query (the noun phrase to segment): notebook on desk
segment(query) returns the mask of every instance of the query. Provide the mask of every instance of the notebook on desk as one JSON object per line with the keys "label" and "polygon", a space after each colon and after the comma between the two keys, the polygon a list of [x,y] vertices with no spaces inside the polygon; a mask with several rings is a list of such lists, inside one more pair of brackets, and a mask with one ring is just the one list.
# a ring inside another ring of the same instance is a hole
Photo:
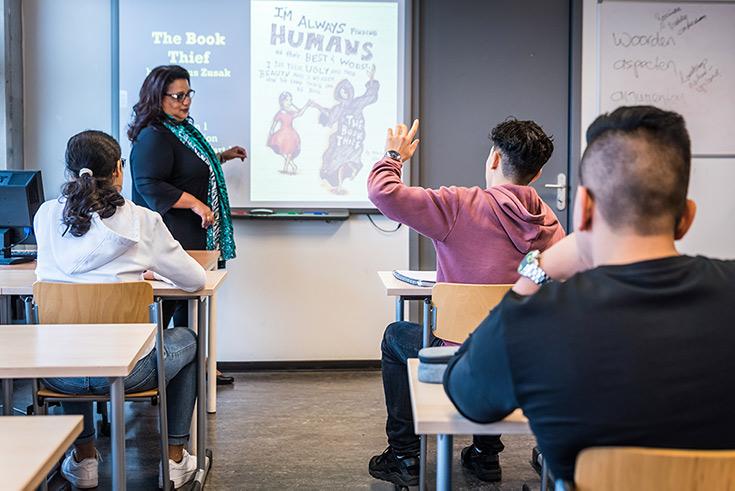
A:
{"label": "notebook on desk", "polygon": [[393,276],[400,281],[413,285],[421,287],[433,287],[436,282],[436,271],[423,271],[401,270],[393,270]]}

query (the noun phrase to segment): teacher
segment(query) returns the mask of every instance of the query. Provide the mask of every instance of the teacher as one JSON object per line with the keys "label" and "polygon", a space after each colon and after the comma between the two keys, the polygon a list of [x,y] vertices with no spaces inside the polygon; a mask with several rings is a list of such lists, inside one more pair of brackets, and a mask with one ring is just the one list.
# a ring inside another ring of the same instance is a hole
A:
{"label": "teacher", "polygon": [[[133,107],[133,117],[128,129],[128,137],[132,144],[131,154],[132,196],[134,202],[159,213],[173,236],[185,250],[220,250],[220,268],[224,267],[226,261],[235,257],[236,253],[227,188],[221,163],[237,158],[243,160],[248,156],[244,148],[236,146],[217,154],[194,124],[189,112],[195,91],[190,88],[190,74],[181,66],[169,65],[154,68],[145,79],[139,93],[139,100]],[[187,301],[165,301],[163,307],[164,325],[173,317],[175,326],[189,326]],[[230,384],[234,379],[217,373],[217,384]]]}
{"label": "teacher", "polygon": [[169,65],[154,68],[145,79],[140,90],[139,100],[133,107],[133,120],[128,129],[128,136],[132,144],[130,159],[133,184],[132,198],[135,203],[158,212],[174,237],[179,241],[185,250],[219,250],[222,263],[235,257],[235,245],[227,190],[221,163],[237,158],[244,160],[247,156],[244,148],[236,146],[217,154],[194,124],[189,112],[195,91],[190,88],[189,72],[181,66]]}

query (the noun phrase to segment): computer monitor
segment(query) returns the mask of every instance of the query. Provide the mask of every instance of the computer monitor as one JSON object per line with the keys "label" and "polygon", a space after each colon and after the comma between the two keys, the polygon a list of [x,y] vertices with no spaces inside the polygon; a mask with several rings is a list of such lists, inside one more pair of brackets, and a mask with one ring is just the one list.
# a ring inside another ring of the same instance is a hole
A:
{"label": "computer monitor", "polygon": [[38,209],[44,201],[43,185],[40,171],[30,171],[0,170],[0,235],[2,239],[2,254],[0,254],[0,264],[8,265],[31,261],[35,259],[35,254],[21,254],[21,251],[12,251],[15,246],[21,244],[35,244],[35,237],[33,233],[33,219]]}

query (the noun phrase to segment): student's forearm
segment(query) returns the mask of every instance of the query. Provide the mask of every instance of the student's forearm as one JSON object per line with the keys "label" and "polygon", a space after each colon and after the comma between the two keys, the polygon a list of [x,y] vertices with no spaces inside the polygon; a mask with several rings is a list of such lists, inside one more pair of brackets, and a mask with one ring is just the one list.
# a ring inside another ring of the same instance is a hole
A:
{"label": "student's forearm", "polygon": [[[572,233],[546,250],[542,252],[539,258],[539,265],[553,281],[564,281],[579,272],[589,268],[582,259],[577,244],[576,235]],[[538,291],[540,287],[526,277],[520,277],[513,287],[513,291],[521,295],[531,295]]]}

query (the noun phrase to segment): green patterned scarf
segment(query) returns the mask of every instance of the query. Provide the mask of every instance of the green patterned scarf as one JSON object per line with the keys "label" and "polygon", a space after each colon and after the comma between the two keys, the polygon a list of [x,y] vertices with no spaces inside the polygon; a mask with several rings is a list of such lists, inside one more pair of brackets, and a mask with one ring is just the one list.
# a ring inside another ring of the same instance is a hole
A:
{"label": "green patterned scarf", "polygon": [[165,117],[162,122],[164,126],[172,132],[183,144],[194,152],[209,167],[208,206],[212,209],[214,216],[214,224],[207,229],[207,250],[220,250],[220,259],[225,260],[233,259],[236,255],[229,201],[226,186],[223,170],[218,156],[202,134],[188,119],[180,122],[170,117]]}

